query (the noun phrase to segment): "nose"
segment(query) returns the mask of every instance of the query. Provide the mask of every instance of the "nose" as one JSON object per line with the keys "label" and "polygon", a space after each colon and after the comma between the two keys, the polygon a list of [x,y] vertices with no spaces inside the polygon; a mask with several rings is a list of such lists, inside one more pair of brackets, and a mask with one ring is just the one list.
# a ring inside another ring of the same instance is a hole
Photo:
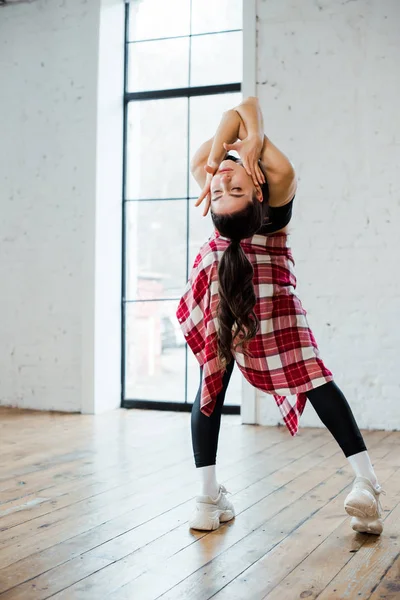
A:
{"label": "nose", "polygon": [[230,182],[231,178],[231,172],[224,172],[220,175],[221,181],[221,183],[225,184],[229,182]]}

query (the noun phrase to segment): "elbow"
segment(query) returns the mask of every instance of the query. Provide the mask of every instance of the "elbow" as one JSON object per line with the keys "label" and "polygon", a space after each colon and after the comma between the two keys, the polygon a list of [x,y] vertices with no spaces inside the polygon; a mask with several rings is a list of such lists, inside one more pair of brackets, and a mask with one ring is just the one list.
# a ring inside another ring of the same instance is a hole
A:
{"label": "elbow", "polygon": [[289,159],[288,159],[285,164],[282,170],[280,175],[282,179],[287,181],[288,180],[296,179],[296,173],[293,165]]}
{"label": "elbow", "polygon": [[253,96],[249,96],[243,100],[243,104],[248,104],[259,105],[259,101],[258,97]]}
{"label": "elbow", "polygon": [[290,162],[284,173],[284,178],[288,180],[295,180],[296,178],[296,173],[292,164]]}
{"label": "elbow", "polygon": [[260,107],[258,98],[256,97],[251,96],[244,98],[235,108],[235,110],[239,109],[242,107],[247,106],[251,106],[259,108]]}
{"label": "elbow", "polygon": [[194,159],[192,159],[190,163],[190,171],[192,175],[196,172],[199,166],[199,161]]}
{"label": "elbow", "polygon": [[231,117],[237,118],[237,112],[234,107],[223,112],[223,118],[233,118]]}
{"label": "elbow", "polygon": [[208,156],[201,156],[199,157],[194,157],[190,162],[189,166],[190,172],[195,178],[197,174],[198,174],[200,170],[203,171],[204,167],[207,163]]}

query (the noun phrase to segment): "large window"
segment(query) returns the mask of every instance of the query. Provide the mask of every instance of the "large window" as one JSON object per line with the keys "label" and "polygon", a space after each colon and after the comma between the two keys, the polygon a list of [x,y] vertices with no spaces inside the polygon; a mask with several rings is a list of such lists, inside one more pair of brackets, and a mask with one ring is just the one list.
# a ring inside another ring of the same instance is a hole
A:
{"label": "large window", "polygon": [[[124,229],[123,351],[123,406],[189,409],[194,399],[199,383],[199,366],[186,346],[175,316],[176,308],[186,283],[191,266],[200,247],[212,232],[211,218],[202,218],[202,208],[194,209],[194,202],[200,191],[189,173],[190,158],[199,145],[214,134],[223,111],[240,102],[242,73],[242,0],[132,0],[127,4],[126,25]],[[226,400],[226,412],[238,412],[241,398],[241,374],[235,369]]]}

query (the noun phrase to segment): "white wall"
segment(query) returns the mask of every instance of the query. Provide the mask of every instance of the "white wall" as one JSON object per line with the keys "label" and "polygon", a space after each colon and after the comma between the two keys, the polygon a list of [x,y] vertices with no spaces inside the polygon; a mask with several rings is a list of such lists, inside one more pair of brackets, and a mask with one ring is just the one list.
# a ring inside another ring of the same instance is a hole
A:
{"label": "white wall", "polygon": [[[82,376],[87,387],[83,389],[82,412],[100,412],[121,406],[121,285],[122,263],[122,178],[123,156],[123,71],[124,49],[124,0],[101,0],[98,66],[97,107],[96,184],[95,263],[88,261],[89,272],[93,267],[95,276],[95,289],[86,296],[88,300],[84,314],[92,315],[94,319],[94,337],[84,338],[83,359],[83,368],[85,373],[87,356],[90,362],[94,356],[94,370],[93,377]],[[94,380],[94,390],[90,388]]]}
{"label": "white wall", "polygon": [[[103,224],[108,215],[114,228],[120,202],[121,165],[111,158],[109,179],[104,179],[104,146],[109,124],[103,124],[109,111],[115,127],[112,133],[108,150],[111,156],[116,143],[120,154],[121,140],[122,102],[115,104],[122,97],[123,3],[116,0],[107,2],[76,0],[61,1],[37,0],[36,2],[0,8],[0,73],[1,79],[0,110],[2,125],[0,148],[0,194],[1,208],[0,231],[0,270],[2,285],[0,297],[0,362],[2,366],[0,404],[31,408],[90,412],[119,404],[119,375],[108,400],[96,395],[96,373],[103,358],[95,353],[99,332],[96,322],[100,310],[118,307],[119,296],[120,234],[118,227],[109,233],[110,256],[118,262],[112,267],[106,262],[103,275],[110,275],[110,287],[116,285],[115,292],[95,303],[96,295],[105,284],[98,277],[99,248],[105,237]],[[119,370],[118,309],[117,314],[109,312],[110,356],[108,366],[103,364],[103,384]],[[114,30],[108,44],[115,63],[112,69],[100,63],[104,10],[113,13]],[[104,91],[104,69],[114,72],[112,83],[116,87],[98,104],[98,86]],[[105,194],[110,191],[110,182],[116,184],[107,201]]]}
{"label": "white wall", "polygon": [[[361,426],[367,428],[400,429],[400,347],[400,280],[398,276],[400,211],[400,187],[398,173],[400,161],[400,117],[399,113],[400,79],[399,61],[400,51],[400,3],[396,0],[363,0],[348,2],[336,0],[258,0],[257,91],[264,110],[266,131],[273,141],[287,153],[295,165],[300,180],[293,222],[292,245],[297,266],[298,292],[306,309],[323,357],[348,399]],[[280,417],[272,397],[261,396],[258,400],[258,423],[275,425]],[[309,404],[302,418],[302,426],[321,424]]]}

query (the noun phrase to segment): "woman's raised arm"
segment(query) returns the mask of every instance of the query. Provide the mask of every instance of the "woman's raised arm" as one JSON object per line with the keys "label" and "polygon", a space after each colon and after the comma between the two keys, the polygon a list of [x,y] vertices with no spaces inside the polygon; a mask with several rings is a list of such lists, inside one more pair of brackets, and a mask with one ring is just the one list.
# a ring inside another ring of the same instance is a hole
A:
{"label": "woman's raised arm", "polygon": [[204,168],[207,164],[217,170],[219,166],[226,154],[223,144],[235,142],[238,138],[245,137],[247,134],[240,116],[236,110],[232,109],[223,113],[220,123],[214,136],[202,144],[195,153],[191,161],[190,168],[192,174],[201,188],[205,185],[207,173]]}
{"label": "woman's raised arm", "polygon": [[257,98],[253,97],[248,97],[241,104],[234,108],[240,116],[248,133],[248,139],[255,138],[262,141],[260,156],[260,162],[267,179],[269,188],[269,202],[271,206],[281,206],[289,202],[295,195],[297,184],[295,172],[292,164],[286,155],[278,149],[264,133],[264,125],[262,112]]}
{"label": "woman's raised arm", "polygon": [[239,114],[233,109],[223,113],[221,121],[217,129],[215,136],[202,144],[193,157],[190,167],[193,176],[202,189],[202,191],[195,204],[196,208],[206,199],[203,212],[203,216],[207,215],[211,203],[210,194],[210,187],[212,178],[218,169],[226,154],[224,144],[227,140],[230,142],[236,141],[239,135],[245,135],[245,130]]}

